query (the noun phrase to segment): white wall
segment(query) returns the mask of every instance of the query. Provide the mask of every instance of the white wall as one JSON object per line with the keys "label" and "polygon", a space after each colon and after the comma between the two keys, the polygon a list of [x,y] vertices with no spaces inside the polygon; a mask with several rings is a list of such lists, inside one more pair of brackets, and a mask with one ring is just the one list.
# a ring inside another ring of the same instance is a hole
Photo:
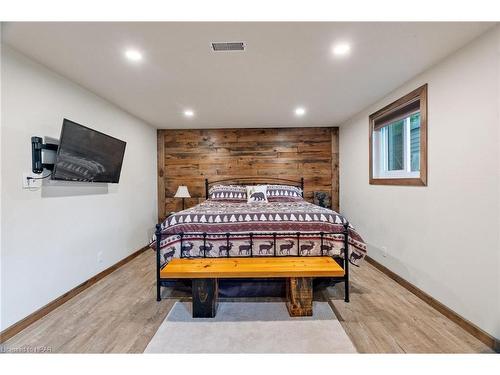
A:
{"label": "white wall", "polygon": [[[2,172],[2,132],[2,106],[0,105],[0,332],[1,330],[1,324],[3,313],[1,312],[1,308],[2,300],[1,298],[2,294],[1,292],[3,276],[2,268],[3,270],[1,253],[2,235],[2,214],[1,216],[2,208],[2,198],[1,200],[2,192],[2,183],[3,179],[1,178]],[[2,60],[0,57],[0,85],[2,81]],[[2,37],[2,23],[0,23],[0,41]],[[0,43],[0,56],[1,56],[3,49],[2,43]],[[0,104],[2,103],[2,91],[0,88]]]}
{"label": "white wall", "polygon": [[[341,208],[369,245],[370,256],[495,337],[500,338],[500,219],[500,155],[499,78],[500,28],[497,27],[401,87],[343,124],[340,130],[340,158]],[[368,115],[418,87],[428,82],[428,187],[378,186],[368,184]],[[382,252],[384,245],[387,249],[387,257]]]}
{"label": "white wall", "polygon": [[[1,261],[1,326],[2,330],[79,284],[147,244],[156,220],[156,130],[92,93],[37,64],[4,45],[2,49],[1,115],[2,131],[1,157],[2,162]],[[127,145],[119,184],[89,184],[46,181],[39,191],[22,190],[22,173],[31,170],[30,137],[34,135],[59,138],[63,116],[126,141]],[[102,251],[102,263],[97,262],[97,253]]]}

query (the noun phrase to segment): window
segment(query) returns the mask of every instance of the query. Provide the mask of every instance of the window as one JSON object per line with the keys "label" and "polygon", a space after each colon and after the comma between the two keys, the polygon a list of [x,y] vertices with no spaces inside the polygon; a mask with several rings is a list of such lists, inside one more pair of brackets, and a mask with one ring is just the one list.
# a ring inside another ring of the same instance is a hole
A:
{"label": "window", "polygon": [[370,184],[397,185],[408,185],[425,186],[427,182],[427,87],[426,84],[400,99],[376,112],[370,116]]}

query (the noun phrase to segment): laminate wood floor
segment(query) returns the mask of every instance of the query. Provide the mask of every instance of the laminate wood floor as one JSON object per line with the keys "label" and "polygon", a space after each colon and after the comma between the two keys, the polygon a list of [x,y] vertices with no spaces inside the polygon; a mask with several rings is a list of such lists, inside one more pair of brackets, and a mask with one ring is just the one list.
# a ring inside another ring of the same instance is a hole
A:
{"label": "laminate wood floor", "polygon": [[[157,302],[155,298],[155,257],[152,251],[148,250],[142,254],[33,324],[3,344],[3,349],[27,347],[44,347],[53,352],[74,353],[100,353],[104,352],[127,353],[142,353],[152,337],[178,298],[170,298]],[[359,268],[351,266],[351,303],[343,303],[342,285],[331,287],[318,294],[323,298],[327,298],[344,328],[360,353],[472,353],[493,352],[488,347],[408,291],[366,262]]]}

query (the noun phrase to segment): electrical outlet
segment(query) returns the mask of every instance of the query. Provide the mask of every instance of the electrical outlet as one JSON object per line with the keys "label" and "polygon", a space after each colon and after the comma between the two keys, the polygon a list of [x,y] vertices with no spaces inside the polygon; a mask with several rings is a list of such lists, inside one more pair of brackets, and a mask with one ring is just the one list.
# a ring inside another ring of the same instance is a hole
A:
{"label": "electrical outlet", "polygon": [[[35,189],[40,188],[42,184],[42,180],[38,178],[41,176],[30,172],[26,172],[28,173],[23,173],[22,178],[22,185],[23,189]],[[34,178],[36,179],[31,179],[28,177]]]}
{"label": "electrical outlet", "polygon": [[102,263],[103,259],[102,258],[103,254],[101,250],[100,252],[97,253],[97,261],[99,264]]}
{"label": "electrical outlet", "polygon": [[382,255],[383,257],[387,257],[388,253],[387,252],[387,247],[383,246],[381,247]]}

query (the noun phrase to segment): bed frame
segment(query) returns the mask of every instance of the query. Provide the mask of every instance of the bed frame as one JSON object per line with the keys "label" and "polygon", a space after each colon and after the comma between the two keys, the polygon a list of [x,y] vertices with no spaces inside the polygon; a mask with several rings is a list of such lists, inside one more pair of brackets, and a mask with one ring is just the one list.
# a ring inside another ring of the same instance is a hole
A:
{"label": "bed frame", "polygon": [[[323,257],[323,240],[325,235],[332,234],[340,234],[344,235],[344,258],[337,256],[332,257],[344,269],[344,276],[335,278],[333,280],[343,281],[345,290],[344,301],[349,303],[349,261],[348,259],[349,223],[346,221],[341,232],[282,232],[278,233],[274,232],[246,232],[230,233],[186,232],[175,233],[180,237],[180,258],[186,258],[182,250],[183,238],[187,236],[194,237],[199,237],[203,242],[205,250],[207,237],[214,236],[225,236],[228,248],[231,237],[250,237],[250,254],[237,257],[268,257],[272,255],[264,255],[254,254],[253,249],[253,242],[252,238],[255,236],[264,236],[273,238],[273,256],[279,256],[276,252],[276,241],[280,236],[287,237],[295,236],[297,240],[297,255],[287,255],[293,257],[308,256],[300,254],[300,241],[301,235],[320,235],[320,246]],[[205,180],[205,196],[208,200],[210,186],[219,183],[226,183],[252,185],[263,184],[276,184],[296,186],[302,188],[302,195],[304,195],[304,177],[297,180],[278,178],[256,177],[238,177],[211,181]],[[161,223],[156,225],[156,262],[157,294],[157,301],[161,301],[161,283],[167,281],[171,281],[171,279],[161,278],[160,273],[161,269],[160,246],[162,236]],[[193,258],[206,258],[206,253],[204,250],[203,255],[189,257]],[[226,255],[229,257],[229,250]]]}

